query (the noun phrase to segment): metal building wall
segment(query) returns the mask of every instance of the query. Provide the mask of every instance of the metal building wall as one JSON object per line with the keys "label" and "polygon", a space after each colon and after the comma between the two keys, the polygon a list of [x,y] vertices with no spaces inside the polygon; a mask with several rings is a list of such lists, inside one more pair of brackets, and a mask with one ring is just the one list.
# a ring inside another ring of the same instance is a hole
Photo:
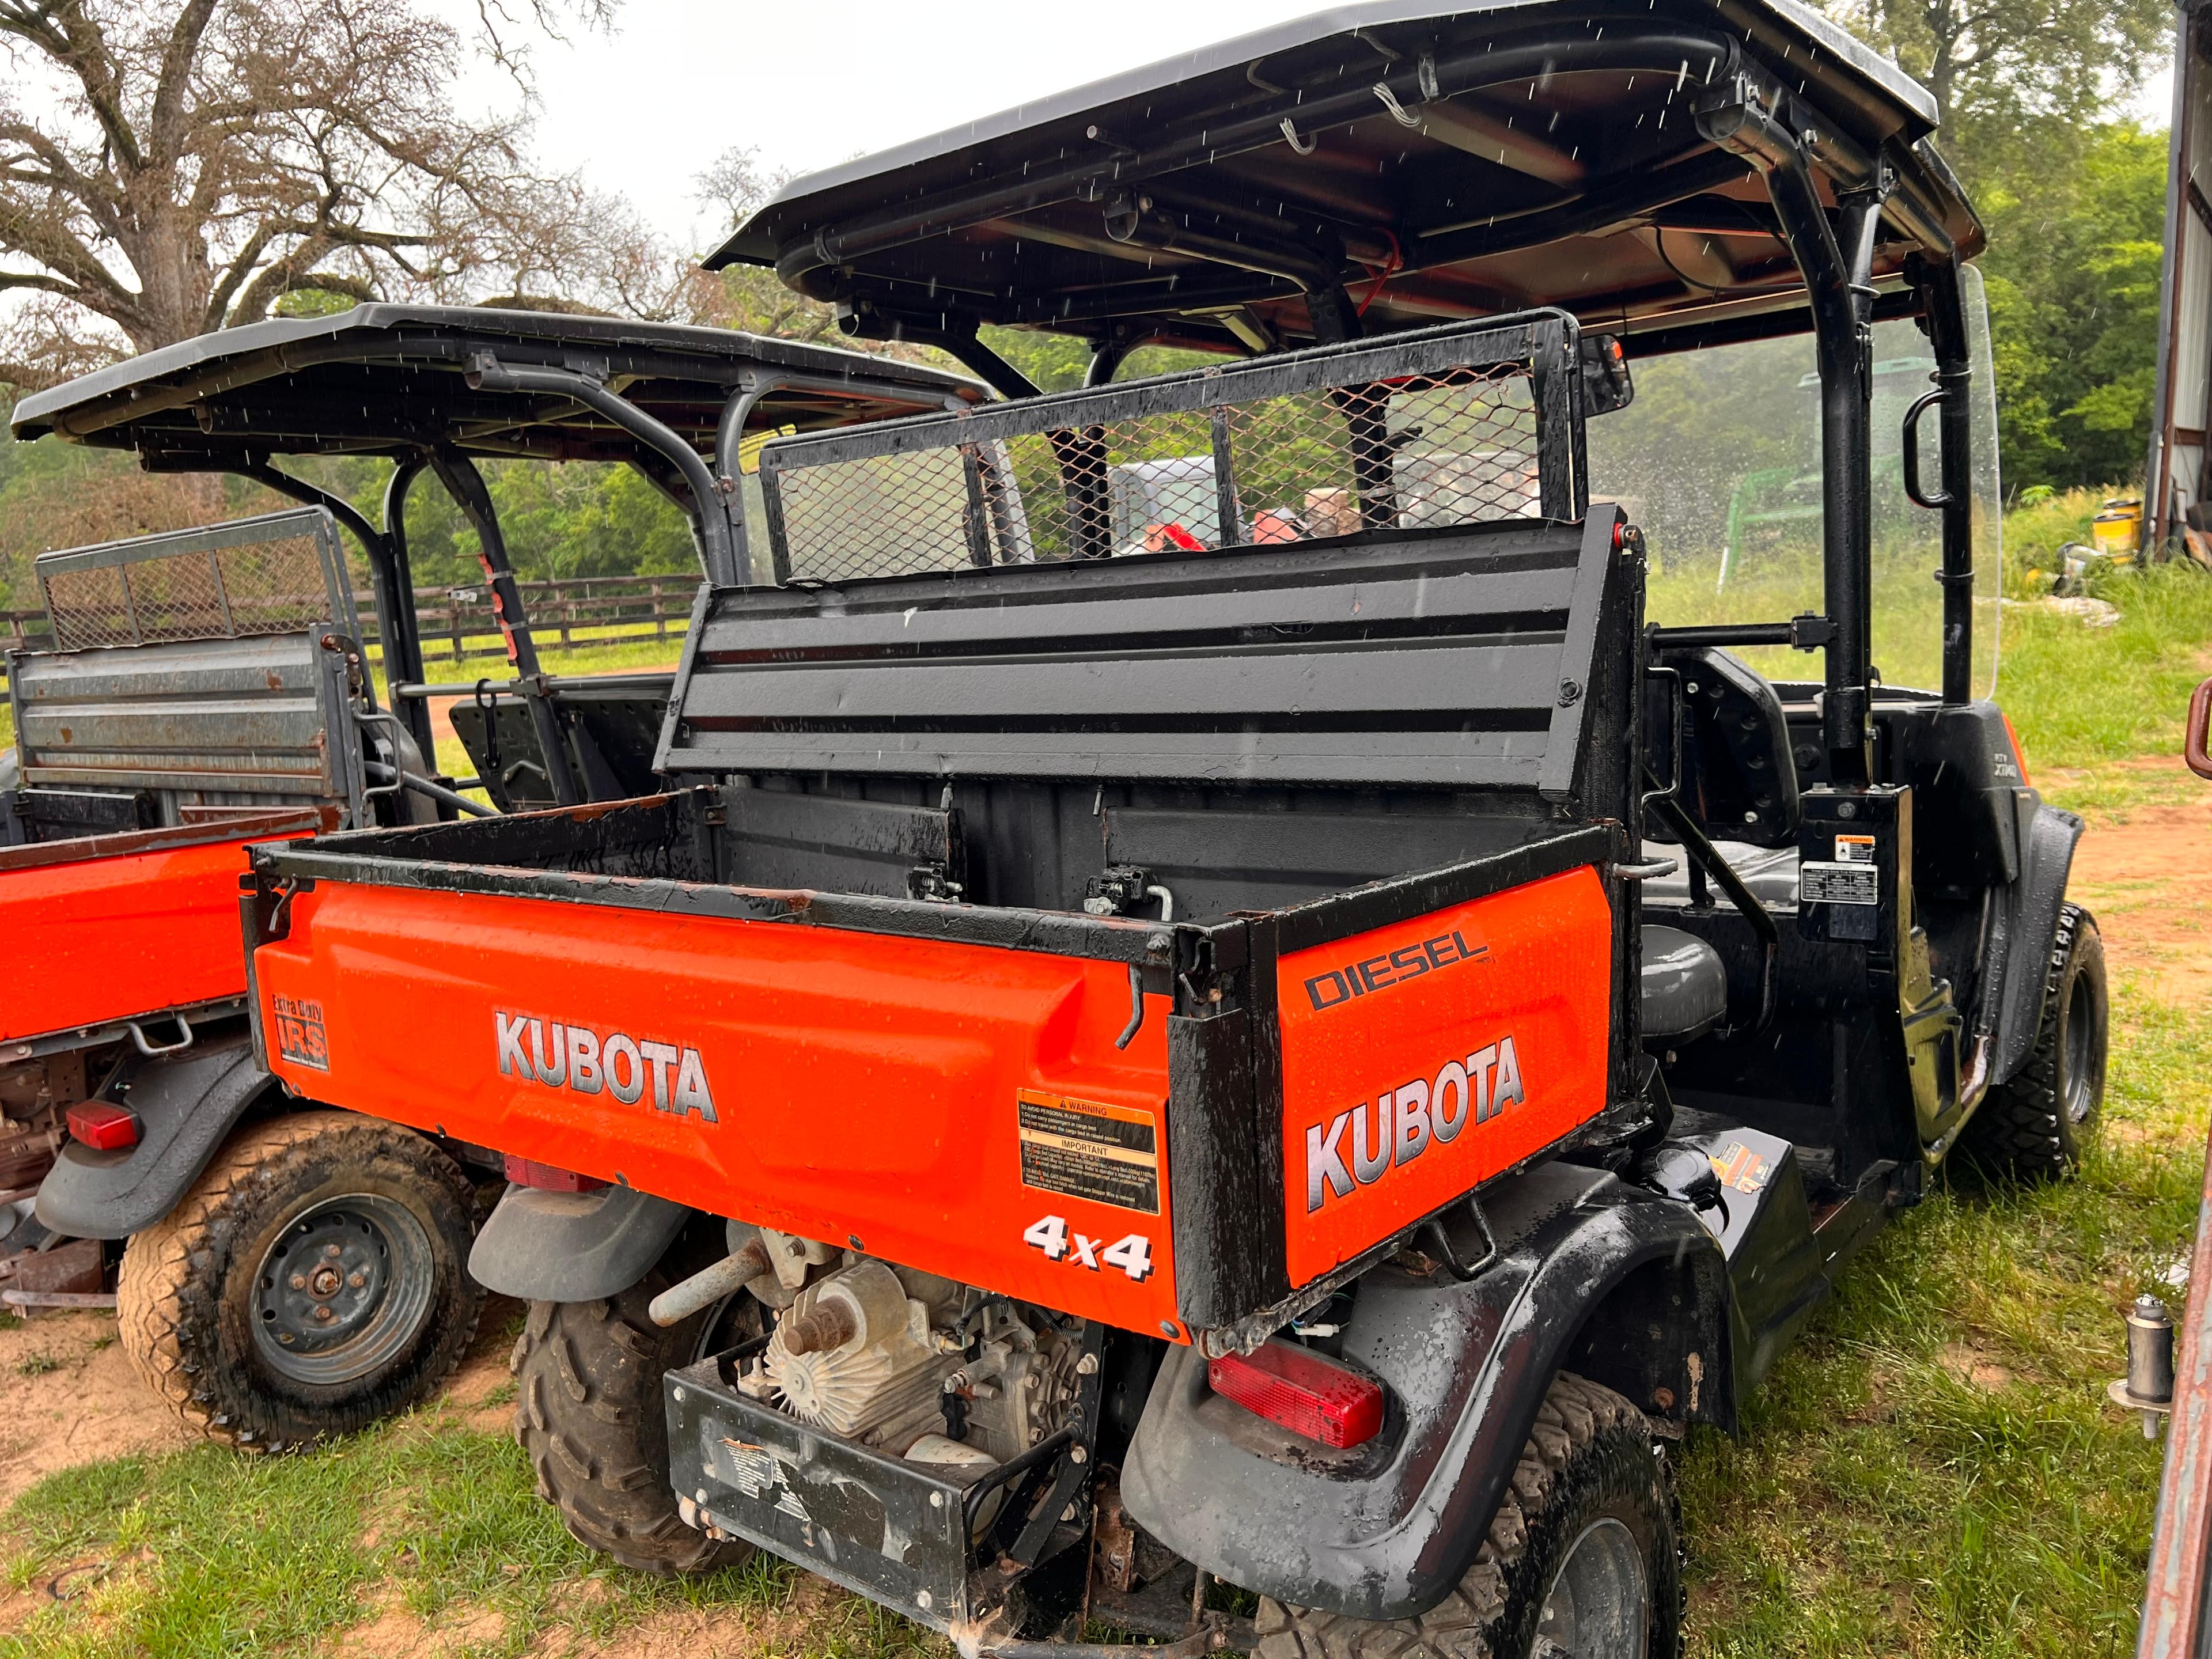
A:
{"label": "metal building wall", "polygon": [[2206,472],[2208,424],[2212,424],[2212,0],[2185,0],[2178,15],[2160,329],[2152,437],[2145,478],[2146,547],[2156,550],[2179,538],[2191,508],[2203,507],[2197,523],[2212,533],[2212,480]]}

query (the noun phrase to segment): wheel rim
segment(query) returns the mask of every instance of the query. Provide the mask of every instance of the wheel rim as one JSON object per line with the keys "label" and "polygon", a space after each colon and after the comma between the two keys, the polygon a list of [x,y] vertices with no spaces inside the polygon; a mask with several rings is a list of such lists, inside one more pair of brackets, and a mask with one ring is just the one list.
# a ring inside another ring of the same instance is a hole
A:
{"label": "wheel rim", "polygon": [[1534,1653],[1565,1659],[1644,1659],[1650,1622],[1650,1595],[1644,1554],[1626,1525],[1609,1516],[1590,1524],[1576,1540],[1558,1570],[1542,1608]]}
{"label": "wheel rim", "polygon": [[2094,999],[2087,976],[2075,978],[2068,1000],[2064,1052],[2063,1106],[2069,1121],[2078,1124],[2087,1119],[2094,1104],[2092,1069],[2096,1032]]}
{"label": "wheel rim", "polygon": [[370,1375],[405,1352],[428,1319],[433,1304],[434,1261],[428,1233],[412,1212],[397,1200],[380,1194],[356,1194],[325,1200],[289,1221],[265,1255],[255,1276],[252,1325],[258,1351],[274,1371],[299,1383],[324,1386],[348,1383]]}

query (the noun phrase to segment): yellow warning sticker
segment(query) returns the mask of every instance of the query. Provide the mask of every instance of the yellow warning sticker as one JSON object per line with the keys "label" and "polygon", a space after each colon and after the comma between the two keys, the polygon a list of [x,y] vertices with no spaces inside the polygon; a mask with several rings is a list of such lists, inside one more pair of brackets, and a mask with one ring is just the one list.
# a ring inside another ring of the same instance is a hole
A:
{"label": "yellow warning sticker", "polygon": [[1155,1115],[1144,1110],[1087,1101],[1036,1090],[1018,1090],[1018,1117],[1022,1182],[1027,1186],[1152,1214],[1159,1214],[1158,1131]]}

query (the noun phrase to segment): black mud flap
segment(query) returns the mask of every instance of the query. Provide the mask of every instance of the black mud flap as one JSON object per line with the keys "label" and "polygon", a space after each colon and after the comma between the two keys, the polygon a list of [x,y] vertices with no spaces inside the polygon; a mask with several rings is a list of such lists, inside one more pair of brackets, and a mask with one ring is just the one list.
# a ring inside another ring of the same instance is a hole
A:
{"label": "black mud flap", "polygon": [[625,1187],[609,1187],[588,1193],[549,1192],[510,1185],[478,1234],[469,1259],[469,1273],[489,1291],[525,1300],[580,1302],[615,1296],[638,1282],[672,1244],[694,1212],[684,1206]]}
{"label": "black mud flap", "polygon": [[1989,1072],[1991,1084],[2003,1083],[2017,1073],[2031,1054],[2041,1021],[2049,964],[2069,877],[2071,859],[2083,830],[2081,818],[2038,802],[2031,808],[2022,839],[2021,874],[2005,900],[2008,942],[2000,988],[1995,1048]]}
{"label": "black mud flap", "polygon": [[[1473,1561],[1554,1372],[1568,1368],[1619,1391],[1656,1420],[1734,1423],[1735,1381],[1727,1268],[1713,1231],[1687,1204],[1626,1185],[1600,1170],[1553,1163],[1486,1190],[1482,1203],[1499,1255],[1470,1279],[1389,1263],[1363,1277],[1349,1309],[1315,1310],[1313,1322],[1341,1324],[1342,1356],[1383,1382],[1391,1401],[1382,1432],[1364,1447],[1335,1452],[1295,1436],[1211,1391],[1206,1360],[1187,1346],[1170,1350],[1122,1467],[1121,1495],[1129,1516],[1170,1549],[1229,1582],[1293,1604],[1376,1621],[1419,1615],[1443,1600]],[[1451,1245],[1462,1262],[1479,1262],[1484,1244],[1471,1221]]]}
{"label": "black mud flap", "polygon": [[255,1063],[248,1036],[242,1031],[228,1040],[201,1044],[186,1052],[149,1060],[135,1070],[119,1099],[139,1120],[139,1141],[129,1149],[100,1152],[73,1142],[65,1145],[39,1190],[35,1212],[40,1222],[58,1236],[122,1239],[162,1219],[192,1185],[233,1128],[257,1099],[273,1086],[273,1079]]}

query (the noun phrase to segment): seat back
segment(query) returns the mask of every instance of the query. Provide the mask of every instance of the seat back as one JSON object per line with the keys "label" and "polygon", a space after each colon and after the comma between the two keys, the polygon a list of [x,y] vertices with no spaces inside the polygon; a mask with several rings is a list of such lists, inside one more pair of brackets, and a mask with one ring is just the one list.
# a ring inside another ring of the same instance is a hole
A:
{"label": "seat back", "polygon": [[1180,781],[1204,784],[1498,788],[1570,795],[1589,710],[1615,515],[1608,508],[1582,525],[1502,525],[1425,538],[1033,565],[873,580],[838,588],[720,590],[690,640],[656,767],[665,774],[784,773]]}
{"label": "seat back", "polygon": [[[13,654],[8,690],[15,716],[21,793],[12,804],[19,838],[51,839],[55,828],[74,833],[183,823],[244,808],[302,805],[331,807],[359,823],[367,787],[362,738],[355,717],[359,624],[333,522],[321,508],[301,508],[209,527],[42,555],[35,563],[58,649]],[[96,808],[101,798],[136,803],[110,823]]]}
{"label": "seat back", "polygon": [[[1717,647],[1672,647],[1659,653],[1658,665],[1678,677],[1680,720],[1679,801],[1707,837],[1771,848],[1796,846],[1801,813],[1797,775],[1784,710],[1771,685],[1747,665]],[[1656,727],[1651,748],[1668,742],[1663,727],[1669,700],[1655,696],[1646,701]],[[1664,778],[1671,764],[1671,756],[1653,755],[1654,770]]]}

